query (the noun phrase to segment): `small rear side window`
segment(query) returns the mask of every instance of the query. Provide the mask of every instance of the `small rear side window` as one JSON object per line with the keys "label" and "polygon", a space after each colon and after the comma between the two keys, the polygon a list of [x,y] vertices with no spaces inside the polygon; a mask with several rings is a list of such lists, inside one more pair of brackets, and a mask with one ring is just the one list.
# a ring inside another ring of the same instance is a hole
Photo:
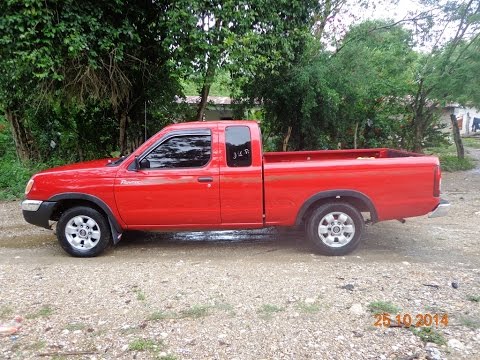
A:
{"label": "small rear side window", "polygon": [[227,165],[230,167],[246,167],[251,166],[252,162],[251,149],[251,136],[249,127],[245,126],[230,126],[226,128],[226,143]]}

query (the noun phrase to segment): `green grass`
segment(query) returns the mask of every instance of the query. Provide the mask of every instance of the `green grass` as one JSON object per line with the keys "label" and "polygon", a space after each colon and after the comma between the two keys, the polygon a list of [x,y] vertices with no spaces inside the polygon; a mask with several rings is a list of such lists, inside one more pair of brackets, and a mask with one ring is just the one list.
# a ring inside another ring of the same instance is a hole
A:
{"label": "green grass", "polygon": [[276,306],[277,305],[268,304],[264,304],[259,308],[257,312],[261,318],[268,319],[272,318],[274,314],[285,311],[284,310],[284,308]]}
{"label": "green grass", "polygon": [[467,300],[478,303],[479,301],[480,303],[480,295],[468,295],[467,298]]}
{"label": "green grass", "polygon": [[25,346],[25,349],[33,351],[39,351],[45,348],[47,345],[46,341],[42,340],[40,340],[33,343],[31,343]]}
{"label": "green grass", "polygon": [[368,306],[369,311],[375,314],[387,313],[394,314],[398,313],[400,310],[400,308],[392,303],[388,301],[389,302],[381,301],[373,301],[375,302],[371,302]]}
{"label": "green grass", "polygon": [[47,306],[44,306],[35,312],[33,313],[27,314],[26,317],[28,319],[34,319],[44,317],[48,317],[53,314],[54,311],[53,310],[50,306],[46,305]]}
{"label": "green grass", "polygon": [[7,306],[4,306],[0,307],[0,319],[5,319],[9,317],[13,314],[13,309]]}
{"label": "green grass", "polygon": [[442,334],[431,327],[423,327],[419,328],[412,328],[412,332],[420,338],[423,342],[428,343],[426,342],[434,343],[440,345],[444,345],[447,343],[445,338]]}
{"label": "green grass", "polygon": [[472,329],[479,329],[480,327],[480,318],[470,316],[468,317],[460,317],[459,322],[460,320],[461,325],[465,326]]}
{"label": "green grass", "polygon": [[145,295],[141,290],[138,289],[133,291],[137,294],[136,295],[137,300],[141,301],[145,301],[146,300],[146,296]]}
{"label": "green grass", "polygon": [[468,147],[476,149],[480,149],[480,138],[463,138],[463,143],[465,147]]}
{"label": "green grass", "polygon": [[177,360],[177,357],[173,356],[175,355],[169,354],[167,355],[161,356],[156,359],[161,360]]}
{"label": "green grass", "polygon": [[459,159],[456,155],[442,155],[439,157],[442,170],[448,172],[465,171],[470,170],[475,168],[475,164],[474,160],[467,156],[463,159]]}
{"label": "green grass", "polygon": [[148,320],[153,321],[159,321],[163,320],[174,319],[179,317],[177,313],[173,312],[155,311],[148,317]]}
{"label": "green grass", "polygon": [[439,157],[440,162],[442,170],[448,172],[463,171],[470,170],[475,168],[475,162],[472,158],[467,156],[463,159],[459,159],[457,156],[455,144],[450,146],[436,147],[425,149],[425,153],[434,155]]}
{"label": "green grass", "polygon": [[133,340],[129,343],[129,347],[128,347],[130,351],[156,351],[163,347],[164,345],[162,341],[157,342],[153,341],[154,340],[138,338]]}
{"label": "green grass", "polygon": [[320,304],[316,303],[310,303],[300,302],[296,304],[297,309],[301,312],[308,314],[312,314],[317,313],[321,310]]}
{"label": "green grass", "polygon": [[71,331],[80,330],[84,330],[86,327],[86,325],[82,323],[70,323],[65,326],[65,329]]}
{"label": "green grass", "polygon": [[195,318],[193,319],[204,317],[209,315],[209,308],[211,307],[204,305],[195,305],[190,308],[185,310],[182,310],[179,315],[180,318]]}

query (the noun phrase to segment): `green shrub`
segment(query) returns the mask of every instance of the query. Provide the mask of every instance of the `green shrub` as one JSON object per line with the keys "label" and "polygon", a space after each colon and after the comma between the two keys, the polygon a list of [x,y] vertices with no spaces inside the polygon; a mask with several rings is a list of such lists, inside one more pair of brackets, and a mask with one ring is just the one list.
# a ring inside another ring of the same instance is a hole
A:
{"label": "green shrub", "polygon": [[440,345],[445,345],[447,342],[445,338],[442,334],[431,327],[424,327],[420,328],[413,328],[413,333],[419,337],[423,342],[428,343],[428,342],[433,343]]}
{"label": "green shrub", "polygon": [[456,155],[440,155],[440,161],[442,170],[448,172],[463,171],[470,170],[475,168],[475,163],[471,158],[467,157],[463,159],[459,159]]}
{"label": "green shrub", "polygon": [[371,302],[368,306],[368,308],[370,312],[375,314],[386,313],[394,314],[399,312],[400,308],[394,304],[389,301],[373,301],[375,302]]}

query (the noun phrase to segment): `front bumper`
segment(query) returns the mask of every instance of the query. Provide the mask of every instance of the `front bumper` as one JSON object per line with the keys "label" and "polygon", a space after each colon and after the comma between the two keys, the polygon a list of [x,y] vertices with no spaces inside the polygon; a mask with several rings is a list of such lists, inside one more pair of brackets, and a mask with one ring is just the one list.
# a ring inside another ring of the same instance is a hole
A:
{"label": "front bumper", "polygon": [[447,215],[450,209],[451,205],[448,201],[442,199],[435,209],[430,213],[428,217],[431,218],[433,218],[445,216]]}
{"label": "front bumper", "polygon": [[49,221],[54,208],[57,202],[42,201],[30,200],[24,200],[21,205],[23,216],[26,221],[31,224],[45,228],[50,229]]}

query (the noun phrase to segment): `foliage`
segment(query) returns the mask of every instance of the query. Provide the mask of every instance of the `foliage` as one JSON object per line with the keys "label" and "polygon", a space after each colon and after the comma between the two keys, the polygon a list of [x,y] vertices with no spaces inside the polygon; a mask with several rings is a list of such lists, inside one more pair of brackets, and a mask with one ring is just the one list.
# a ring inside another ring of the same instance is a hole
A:
{"label": "foliage", "polygon": [[180,311],[180,318],[193,318],[195,319],[204,317],[209,315],[209,311],[210,307],[209,306],[201,305],[195,305],[190,308],[185,310]]}
{"label": "foliage", "polygon": [[282,68],[276,73],[261,72],[250,78],[243,78],[239,86],[242,94],[247,95],[252,103],[262,101],[265,111],[265,121],[263,125],[270,132],[285,136],[276,138],[276,148],[280,149],[283,142],[289,142],[290,149],[343,148],[356,147],[399,146],[402,127],[405,121],[402,116],[405,108],[401,101],[407,93],[410,76],[409,67],[417,57],[411,47],[409,32],[399,27],[386,27],[373,33],[371,29],[381,27],[382,22],[366,22],[351,29],[344,40],[345,44],[340,51],[333,53],[320,47],[317,41],[306,34],[301,41],[297,41],[296,57],[290,65]]}
{"label": "foliage", "polygon": [[275,305],[269,304],[263,304],[257,311],[260,317],[266,320],[268,320],[272,318],[274,314],[285,311],[285,309],[281,307]]}
{"label": "foliage", "polygon": [[[340,24],[338,16],[346,11],[345,0],[299,1],[247,0],[243,1],[183,0],[173,2],[104,0],[66,1],[42,0],[8,0],[0,2],[0,112],[6,117],[0,119],[0,198],[20,196],[31,173],[45,167],[132,151],[145,139],[169,123],[195,118],[195,110],[178,100],[186,94],[200,94],[203,102],[208,95],[232,95],[239,105],[237,116],[260,119],[266,150],[371,147],[391,147],[417,150],[446,143],[438,118],[438,109],[450,102],[480,106],[478,87],[480,80],[480,20],[477,1],[457,0],[420,0],[426,8],[397,23],[390,20],[367,21],[350,27]],[[470,160],[457,162],[449,154],[440,156],[444,170],[465,169],[473,166]],[[368,6],[370,1],[354,0],[357,5]],[[430,47],[417,50],[428,39]]]}
{"label": "foliage", "polygon": [[479,303],[480,301],[480,295],[468,295],[467,297],[467,301],[468,299],[469,301]]}
{"label": "foliage", "polygon": [[459,158],[455,155],[443,155],[439,157],[442,170],[448,172],[463,171],[470,170],[475,168],[475,164],[472,159],[467,157],[463,158]]}
{"label": "foliage", "polygon": [[156,351],[164,347],[164,345],[162,341],[154,341],[150,339],[145,339],[139,338],[132,340],[129,344],[128,349],[131,351]]}
{"label": "foliage", "polygon": [[445,338],[441,333],[437,331],[432,327],[423,327],[419,328],[412,328],[412,332],[416,335],[419,336],[422,341],[426,343],[434,343],[440,345],[446,345],[446,342],[447,343]]}
{"label": "foliage", "polygon": [[472,314],[468,316],[461,316],[459,320],[462,325],[467,327],[471,329],[479,329],[480,327],[480,317],[479,317]]}
{"label": "foliage", "polygon": [[480,149],[480,138],[463,138],[464,145],[468,147],[470,147],[476,149]]}
{"label": "foliage", "polygon": [[227,70],[234,77],[244,74],[254,74],[259,67],[270,72],[280,63],[288,62],[293,56],[292,49],[299,34],[309,29],[311,21],[311,13],[318,5],[317,1],[310,0],[292,3],[269,0],[251,0],[242,2],[210,0],[181,0],[175,2],[175,7],[183,10],[174,12],[168,23],[171,32],[166,39],[168,46],[174,50],[174,57],[178,58],[191,74],[192,71],[201,77],[198,88],[201,99],[196,118],[201,120],[210,89],[219,69]]}
{"label": "foliage", "polygon": [[389,301],[373,301],[375,302],[371,302],[368,306],[369,311],[375,314],[383,313],[387,313],[394,314],[399,312],[400,308]]}
{"label": "foliage", "polygon": [[456,156],[455,147],[452,145],[444,146],[440,146],[427,148],[425,152],[439,157],[441,167],[442,171],[450,172],[471,170],[471,169],[475,168],[475,162],[472,158],[467,156],[461,159]]}

